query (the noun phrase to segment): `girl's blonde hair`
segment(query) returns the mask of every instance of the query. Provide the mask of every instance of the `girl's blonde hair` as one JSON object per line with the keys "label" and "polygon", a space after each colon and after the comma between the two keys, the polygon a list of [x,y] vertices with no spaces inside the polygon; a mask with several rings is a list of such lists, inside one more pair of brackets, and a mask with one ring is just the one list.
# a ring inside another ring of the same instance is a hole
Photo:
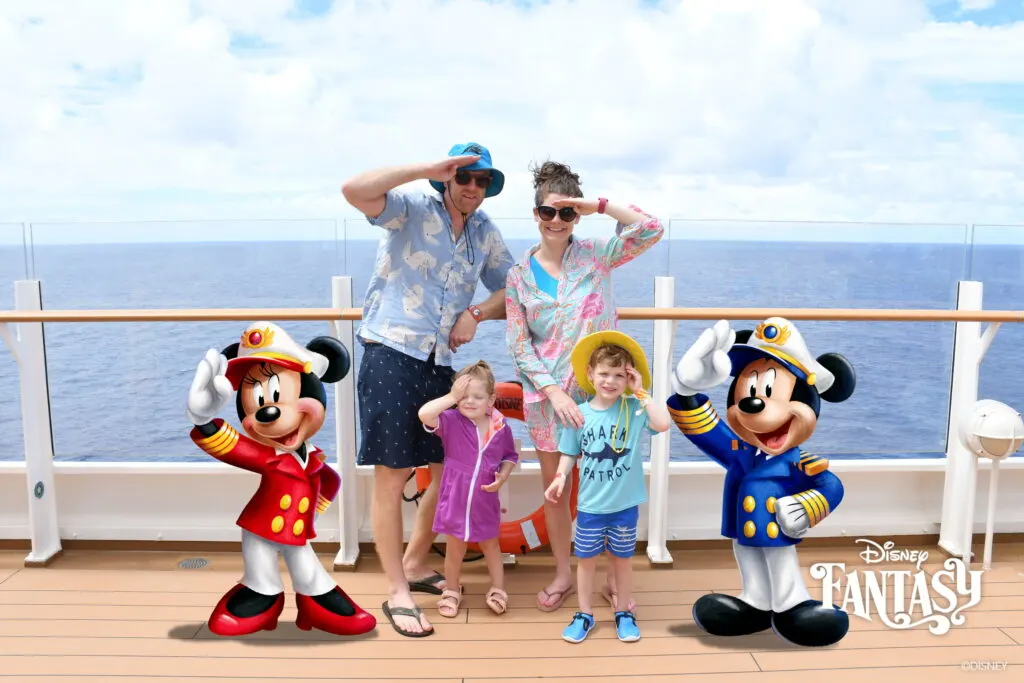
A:
{"label": "girl's blonde hair", "polygon": [[496,387],[496,380],[489,364],[482,360],[476,362],[463,368],[456,373],[453,379],[453,383],[466,374],[485,383],[488,395],[495,395]]}

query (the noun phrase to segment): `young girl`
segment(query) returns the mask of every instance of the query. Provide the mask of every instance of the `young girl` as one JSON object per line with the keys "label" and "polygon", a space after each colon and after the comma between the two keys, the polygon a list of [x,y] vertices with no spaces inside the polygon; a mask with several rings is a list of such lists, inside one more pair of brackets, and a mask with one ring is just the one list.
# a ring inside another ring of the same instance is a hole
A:
{"label": "young girl", "polygon": [[501,413],[493,407],[496,397],[494,376],[487,362],[480,361],[457,372],[450,392],[425,404],[418,412],[426,430],[440,436],[444,449],[444,463],[434,521],[433,532],[447,535],[445,559],[445,582],[447,587],[438,603],[439,614],[451,618],[457,616],[461,601],[460,571],[468,543],[478,543],[482,551],[493,584],[486,596],[486,603],[493,612],[500,615],[506,611],[508,597],[503,587],[503,561],[498,541],[501,512],[498,491],[508,478],[518,459],[511,430]]}

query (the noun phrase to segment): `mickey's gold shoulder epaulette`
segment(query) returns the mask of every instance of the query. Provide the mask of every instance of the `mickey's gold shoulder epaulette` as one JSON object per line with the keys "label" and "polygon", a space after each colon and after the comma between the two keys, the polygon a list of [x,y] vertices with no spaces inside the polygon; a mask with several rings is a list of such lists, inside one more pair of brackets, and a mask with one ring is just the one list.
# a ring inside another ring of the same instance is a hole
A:
{"label": "mickey's gold shoulder epaulette", "polygon": [[800,471],[809,476],[813,476],[827,470],[829,466],[828,460],[807,452],[800,450],[800,458],[797,467]]}

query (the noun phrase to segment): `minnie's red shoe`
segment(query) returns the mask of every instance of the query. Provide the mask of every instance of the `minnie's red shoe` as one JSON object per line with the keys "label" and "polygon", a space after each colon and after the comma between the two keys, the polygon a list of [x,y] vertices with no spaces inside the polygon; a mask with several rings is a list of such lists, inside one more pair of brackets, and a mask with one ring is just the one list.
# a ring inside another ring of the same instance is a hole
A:
{"label": "minnie's red shoe", "polygon": [[296,593],[296,602],[298,610],[296,625],[300,630],[309,630],[314,627],[325,632],[343,636],[365,634],[376,628],[376,620],[373,615],[363,610],[351,600],[341,588],[337,586],[327,593],[313,597]]}
{"label": "minnie's red shoe", "polygon": [[264,630],[273,631],[276,627],[284,606],[284,595],[270,596],[262,595],[240,584],[235,586],[221,598],[208,621],[208,627],[212,633],[223,636],[240,636]]}

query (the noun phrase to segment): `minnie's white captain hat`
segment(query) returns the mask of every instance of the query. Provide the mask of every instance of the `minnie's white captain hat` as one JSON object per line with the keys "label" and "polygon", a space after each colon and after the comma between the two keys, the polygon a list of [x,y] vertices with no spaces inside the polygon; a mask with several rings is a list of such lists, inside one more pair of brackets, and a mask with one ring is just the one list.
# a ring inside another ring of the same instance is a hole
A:
{"label": "minnie's white captain hat", "polygon": [[835,381],[835,376],[812,356],[801,334],[792,322],[782,317],[770,317],[757,326],[747,343],[734,345],[728,354],[732,364],[734,375],[751,362],[760,358],[769,358],[780,363],[809,385],[814,386],[819,393],[825,393]]}
{"label": "minnie's white captain hat", "polygon": [[236,391],[250,366],[259,363],[267,363],[302,373],[312,373],[321,378],[328,369],[329,363],[327,358],[304,347],[297,343],[278,325],[263,320],[250,324],[243,332],[239,343],[237,356],[229,360],[225,375]]}

